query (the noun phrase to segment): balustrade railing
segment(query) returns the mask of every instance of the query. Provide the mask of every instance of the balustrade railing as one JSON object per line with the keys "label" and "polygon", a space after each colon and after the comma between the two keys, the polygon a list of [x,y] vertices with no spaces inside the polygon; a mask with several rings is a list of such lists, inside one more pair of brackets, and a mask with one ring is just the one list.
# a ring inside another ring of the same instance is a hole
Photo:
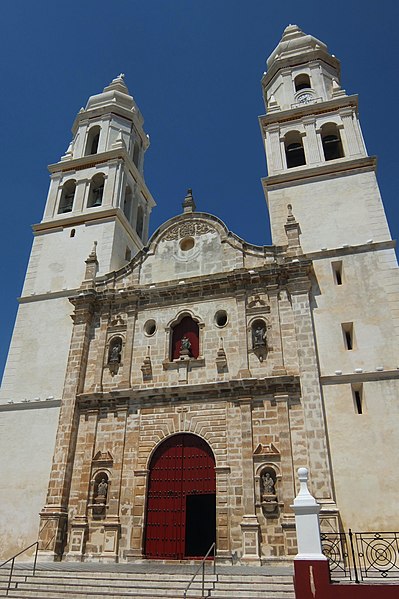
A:
{"label": "balustrade railing", "polygon": [[353,532],[350,528],[348,533],[344,532],[321,533],[322,550],[328,559],[331,579],[348,578],[358,583],[370,578],[399,579],[399,532]]}

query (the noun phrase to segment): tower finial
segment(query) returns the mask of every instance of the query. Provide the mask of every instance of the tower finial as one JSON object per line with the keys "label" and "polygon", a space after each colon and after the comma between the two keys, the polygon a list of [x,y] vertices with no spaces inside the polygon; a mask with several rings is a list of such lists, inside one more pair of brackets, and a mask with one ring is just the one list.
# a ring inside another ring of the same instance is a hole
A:
{"label": "tower finial", "polygon": [[93,247],[87,259],[85,260],[86,266],[84,281],[92,281],[95,279],[98,269],[99,264],[98,262],[96,250],[97,246],[97,241],[94,241]]}
{"label": "tower finial", "polygon": [[196,207],[194,199],[192,194],[192,190],[193,189],[189,188],[182,204],[184,213],[190,213],[195,211]]}

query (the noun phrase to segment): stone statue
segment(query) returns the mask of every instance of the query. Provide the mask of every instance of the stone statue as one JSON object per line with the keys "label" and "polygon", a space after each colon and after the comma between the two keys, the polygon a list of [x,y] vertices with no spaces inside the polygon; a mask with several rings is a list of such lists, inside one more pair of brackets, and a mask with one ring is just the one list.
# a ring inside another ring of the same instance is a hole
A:
{"label": "stone statue", "polygon": [[260,324],[257,324],[256,327],[253,332],[253,341],[254,349],[258,348],[259,347],[264,347],[266,344],[266,332],[265,327]]}
{"label": "stone statue", "polygon": [[181,356],[189,356],[191,353],[191,343],[189,339],[185,336],[183,336],[181,340],[181,344],[180,353]]}
{"label": "stone statue", "polygon": [[265,495],[275,495],[275,486],[274,481],[269,472],[267,472],[262,475],[262,479],[263,493]]}
{"label": "stone statue", "polygon": [[107,494],[108,484],[105,478],[104,477],[98,485],[97,492],[97,496],[105,498]]}
{"label": "stone statue", "polygon": [[121,345],[119,341],[112,348],[110,353],[109,362],[112,363],[119,363],[121,359],[121,354],[120,356],[121,350]]}

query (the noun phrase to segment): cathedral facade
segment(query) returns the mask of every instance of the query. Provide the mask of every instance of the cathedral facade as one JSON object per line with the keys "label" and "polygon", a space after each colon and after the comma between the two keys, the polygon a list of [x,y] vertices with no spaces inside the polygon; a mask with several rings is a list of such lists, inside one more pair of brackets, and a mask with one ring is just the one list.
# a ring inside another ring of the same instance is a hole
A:
{"label": "cathedral facade", "polygon": [[[399,449],[398,414],[399,277],[395,253],[375,177],[376,159],[367,154],[358,118],[357,100],[340,87],[340,64],[321,41],[290,25],[268,60],[262,83],[266,112],[259,120],[268,164],[268,176],[263,181],[271,222],[273,245],[261,247],[246,242],[228,230],[217,217],[197,210],[192,191],[188,190],[180,214],[167,221],[148,239],[149,216],[155,204],[143,178],[143,161],[148,142],[139,110],[121,75],[88,102],[76,117],[71,145],[58,163],[50,166],[51,183],[43,220],[34,227],[34,241],[0,397],[5,434],[0,440],[9,487],[3,490],[1,532],[5,557],[39,537],[41,559],[132,561],[145,558],[177,560],[199,558],[210,549],[221,559],[257,564],[268,559],[284,559],[296,555],[296,538],[292,502],[296,492],[296,469],[305,466],[311,473],[311,491],[320,504],[322,529],[397,530],[395,456]],[[374,489],[369,505],[361,500]]]}

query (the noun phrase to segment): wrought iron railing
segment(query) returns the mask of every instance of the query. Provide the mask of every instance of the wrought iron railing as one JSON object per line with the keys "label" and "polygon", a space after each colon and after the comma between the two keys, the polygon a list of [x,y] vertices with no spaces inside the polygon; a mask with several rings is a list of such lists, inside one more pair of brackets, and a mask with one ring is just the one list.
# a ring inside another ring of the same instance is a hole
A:
{"label": "wrought iron railing", "polygon": [[358,583],[371,578],[399,578],[399,532],[353,532],[350,528],[348,533],[343,532],[339,533],[334,532],[321,534],[322,551],[328,559],[331,579],[348,578]]}
{"label": "wrought iron railing", "polygon": [[36,569],[37,557],[39,543],[40,542],[36,541],[13,556],[4,562],[0,564],[0,568],[4,567],[10,564],[8,567],[10,568],[8,579],[7,587],[5,590],[5,596],[8,596],[12,581],[13,571],[14,571],[15,559],[22,554],[33,547],[35,547],[35,551],[32,569],[32,574],[34,577]]}
{"label": "wrought iron railing", "polygon": [[194,581],[201,569],[202,569],[201,596],[201,598],[206,598],[205,591],[205,564],[207,559],[213,554],[213,575],[216,576],[216,543],[214,542],[209,549],[192,577],[185,590],[183,595],[184,599],[188,598],[187,597],[187,593],[190,587]]}

